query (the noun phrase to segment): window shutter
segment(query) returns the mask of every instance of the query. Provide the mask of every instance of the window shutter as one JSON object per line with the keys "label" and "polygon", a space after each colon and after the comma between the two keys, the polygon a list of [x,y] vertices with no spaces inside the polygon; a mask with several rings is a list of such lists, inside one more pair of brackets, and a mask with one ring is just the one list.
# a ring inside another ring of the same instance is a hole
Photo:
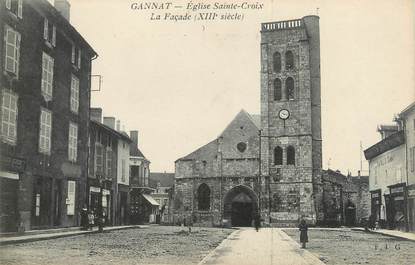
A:
{"label": "window shutter", "polygon": [[11,0],[6,0],[6,8],[10,10],[11,8]]}
{"label": "window shutter", "polygon": [[20,49],[21,35],[17,33],[16,34],[16,53],[15,70],[16,75],[17,79],[19,75],[19,69],[20,53]]}
{"label": "window shutter", "polygon": [[24,0],[18,0],[18,17],[21,18],[22,18],[22,1]]}
{"label": "window shutter", "polygon": [[44,39],[47,40],[48,40],[48,22],[47,18],[44,18]]}
{"label": "window shutter", "polygon": [[68,194],[67,211],[67,215],[74,215],[75,209],[75,197],[76,185],[75,181],[68,181]]}
{"label": "window shutter", "polygon": [[53,79],[54,73],[54,59],[50,58],[49,65],[51,76],[50,77],[51,81],[50,79],[51,86],[49,88],[50,92],[49,90],[48,92],[51,97],[53,93],[53,81],[54,77]]}
{"label": "window shutter", "polygon": [[71,61],[73,65],[75,62],[75,47],[76,46],[72,45],[72,50]]}
{"label": "window shutter", "polygon": [[77,66],[80,70],[81,66],[81,49],[79,49],[78,52],[78,57]]}
{"label": "window shutter", "polygon": [[5,29],[4,40],[4,51],[5,55],[4,62],[4,69],[7,70],[7,42],[9,31],[9,29],[6,25]]}
{"label": "window shutter", "polygon": [[56,26],[53,25],[52,38],[52,44],[55,48],[56,44]]}

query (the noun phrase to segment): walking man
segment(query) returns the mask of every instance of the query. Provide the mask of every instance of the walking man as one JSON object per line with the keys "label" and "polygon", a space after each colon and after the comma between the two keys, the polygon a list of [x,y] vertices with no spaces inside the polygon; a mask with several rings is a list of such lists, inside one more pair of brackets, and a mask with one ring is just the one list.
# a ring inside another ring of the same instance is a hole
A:
{"label": "walking man", "polygon": [[305,219],[303,218],[302,218],[299,225],[300,235],[300,241],[302,244],[302,248],[306,249],[306,244],[308,241],[308,226]]}
{"label": "walking man", "polygon": [[256,214],[254,221],[255,228],[258,233],[259,230],[261,221],[260,216],[259,214]]}

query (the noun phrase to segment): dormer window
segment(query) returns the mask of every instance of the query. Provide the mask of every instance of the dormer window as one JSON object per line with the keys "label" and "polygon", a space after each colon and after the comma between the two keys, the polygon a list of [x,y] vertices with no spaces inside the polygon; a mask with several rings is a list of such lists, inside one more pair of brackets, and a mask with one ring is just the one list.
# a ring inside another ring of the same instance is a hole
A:
{"label": "dormer window", "polygon": [[15,15],[20,18],[22,18],[22,1],[24,0],[6,0],[6,7],[9,11]]}
{"label": "dormer window", "polygon": [[81,50],[80,48],[75,46],[76,45],[72,45],[72,50],[71,61],[74,67],[78,69],[82,68],[81,67]]}
{"label": "dormer window", "polygon": [[47,18],[44,18],[44,38],[47,45],[51,48],[56,46],[56,27],[52,24],[49,22]]}

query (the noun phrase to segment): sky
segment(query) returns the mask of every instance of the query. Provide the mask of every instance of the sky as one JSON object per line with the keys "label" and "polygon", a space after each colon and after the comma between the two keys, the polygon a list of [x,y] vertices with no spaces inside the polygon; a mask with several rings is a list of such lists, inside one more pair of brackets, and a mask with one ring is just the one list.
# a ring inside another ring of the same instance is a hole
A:
{"label": "sky", "polygon": [[[151,10],[131,10],[130,4],[141,1],[119,0],[71,0],[71,23],[100,55],[93,63],[92,73],[104,76],[101,91],[92,93],[92,107],[102,107],[104,116],[116,116],[126,131],[139,130],[139,147],[151,162],[150,168],[152,172],[174,172],[174,161],[216,138],[241,109],[255,114],[260,112],[260,23],[299,18],[308,15],[320,15],[320,25],[323,156],[323,168],[339,169],[344,173],[351,172],[356,175],[361,162],[360,141],[364,150],[379,141],[380,137],[376,130],[378,124],[391,124],[394,116],[415,100],[415,63],[414,0],[393,1],[383,0],[326,0],[271,0],[257,1],[264,4],[263,9],[245,11],[243,21],[150,21]],[[173,1],[174,5],[186,5],[190,1]],[[367,170],[367,163],[363,156],[363,170]],[[204,4],[216,2],[205,0]],[[232,3],[225,0],[219,3]]]}

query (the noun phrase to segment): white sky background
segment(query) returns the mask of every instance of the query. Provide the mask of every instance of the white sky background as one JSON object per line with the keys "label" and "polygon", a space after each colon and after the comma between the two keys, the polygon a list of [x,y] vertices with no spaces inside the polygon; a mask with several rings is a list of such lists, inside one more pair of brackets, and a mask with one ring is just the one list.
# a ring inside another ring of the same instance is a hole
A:
{"label": "white sky background", "polygon": [[[174,161],[216,138],[242,107],[250,113],[260,113],[260,23],[298,18],[315,13],[319,6],[321,45],[322,126],[323,138],[323,167],[327,168],[330,157],[330,168],[339,169],[345,174],[349,169],[355,174],[360,167],[359,141],[363,142],[364,149],[380,140],[376,127],[379,123],[392,123],[393,115],[401,111],[415,99],[414,64],[415,59],[414,2],[410,0],[393,1],[381,0],[318,1],[264,0],[265,8],[261,11],[247,11],[243,22],[154,22],[149,20],[150,11],[132,11],[130,7],[132,0],[71,0],[71,22],[98,53],[99,57],[93,64],[93,73],[104,75],[102,91],[92,93],[92,106],[103,108],[104,116],[115,116],[127,130],[139,130],[139,147],[151,162],[151,172],[161,171],[174,172]],[[184,5],[187,1],[174,1]],[[364,159],[364,169],[368,168]]]}

